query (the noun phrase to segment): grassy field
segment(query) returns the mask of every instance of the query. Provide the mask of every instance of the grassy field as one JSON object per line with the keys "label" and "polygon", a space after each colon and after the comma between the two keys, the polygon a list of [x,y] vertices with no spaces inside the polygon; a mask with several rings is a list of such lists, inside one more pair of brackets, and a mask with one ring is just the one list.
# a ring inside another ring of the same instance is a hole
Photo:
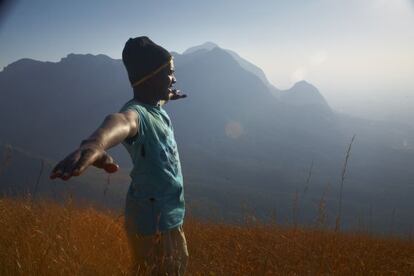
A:
{"label": "grassy field", "polygon": [[[391,238],[371,236],[359,233],[341,233],[325,230],[290,228],[274,225],[249,224],[244,226],[235,226],[203,222],[188,217],[184,226],[188,244],[190,257],[187,275],[379,275],[414,275],[414,241]],[[131,262],[128,246],[123,226],[123,219],[121,215],[90,209],[80,209],[73,206],[69,200],[64,206],[50,202],[34,203],[28,199],[12,199],[2,198],[0,202],[0,275],[126,275]]]}

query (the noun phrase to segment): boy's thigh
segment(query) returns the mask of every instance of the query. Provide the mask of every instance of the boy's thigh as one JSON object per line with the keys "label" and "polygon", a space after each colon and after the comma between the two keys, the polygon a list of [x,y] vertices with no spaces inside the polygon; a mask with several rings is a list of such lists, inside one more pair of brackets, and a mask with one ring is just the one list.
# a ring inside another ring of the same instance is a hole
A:
{"label": "boy's thigh", "polygon": [[186,239],[182,225],[180,225],[180,226],[171,230],[169,234],[171,237],[171,246],[175,252],[172,253],[177,255],[182,258],[188,258],[188,252]]}
{"label": "boy's thigh", "polygon": [[182,225],[180,226],[161,233],[153,235],[145,236],[137,234],[128,233],[128,236],[131,248],[136,265],[159,266],[161,262],[168,266],[172,264],[178,265],[182,269],[186,268],[188,257],[188,252],[186,240]]}
{"label": "boy's thigh", "polygon": [[133,249],[134,253],[137,257],[144,258],[153,255],[160,255],[168,256],[183,255],[188,256],[187,242],[185,236],[182,225],[181,226],[165,231],[158,234],[150,235],[142,235],[134,233],[128,233],[128,238],[131,245]]}
{"label": "boy's thigh", "polygon": [[162,275],[184,275],[186,270],[188,259],[188,252],[187,245],[184,232],[182,226],[169,230],[162,234],[160,243],[163,251],[162,256],[161,267],[160,265]]}
{"label": "boy's thigh", "polygon": [[157,241],[157,237],[155,235],[145,236],[137,234],[128,233],[128,238],[130,246],[133,256],[135,262],[138,263],[150,262],[151,260],[155,259],[158,254],[159,250],[159,246]]}

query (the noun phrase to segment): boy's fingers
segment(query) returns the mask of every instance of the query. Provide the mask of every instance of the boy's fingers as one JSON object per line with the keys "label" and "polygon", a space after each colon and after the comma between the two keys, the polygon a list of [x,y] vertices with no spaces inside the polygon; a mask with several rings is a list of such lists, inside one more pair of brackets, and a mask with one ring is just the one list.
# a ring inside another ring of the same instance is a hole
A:
{"label": "boy's fingers", "polygon": [[89,166],[94,163],[94,162],[96,158],[95,153],[93,153],[90,151],[84,151],[86,152],[82,152],[82,154],[80,158],[77,162],[76,164],[71,171],[71,174],[75,176],[78,176],[83,173],[84,170]]}
{"label": "boy's fingers", "polygon": [[91,163],[87,161],[89,160],[87,160],[86,159],[81,162],[83,163],[78,163],[78,165],[76,165],[76,166],[73,170],[73,172],[72,172],[74,176],[78,176],[82,174],[90,164]]}
{"label": "boy's fingers", "polygon": [[62,170],[58,168],[55,168],[51,173],[49,177],[50,179],[54,179],[60,177],[62,174]]}
{"label": "boy's fingers", "polygon": [[179,95],[175,95],[177,96],[173,99],[180,99],[185,98],[188,96],[185,94],[181,94]]}
{"label": "boy's fingers", "polygon": [[62,180],[67,180],[69,175],[67,168],[67,166],[65,166],[67,162],[66,160],[62,161],[61,161],[52,172],[50,176],[51,179],[60,178],[64,179]]}
{"label": "boy's fingers", "polygon": [[186,94],[182,94],[180,90],[173,90],[172,94],[171,92],[169,96],[170,100],[175,100],[187,97],[187,95]]}
{"label": "boy's fingers", "polygon": [[104,170],[108,173],[116,173],[114,172],[118,171],[119,167],[117,164],[113,163],[107,163],[106,165],[105,163]]}
{"label": "boy's fingers", "polygon": [[50,175],[50,179],[61,178],[65,180],[69,179],[72,174],[72,169],[77,162],[80,154],[77,150],[69,155],[63,160],[61,161],[55,166]]}
{"label": "boy's fingers", "polygon": [[62,180],[66,180],[65,181],[70,179],[72,175],[72,172],[76,162],[75,160],[68,159],[63,163],[64,167],[62,170],[61,176],[60,176]]}
{"label": "boy's fingers", "polygon": [[70,179],[72,175],[70,172],[66,171],[65,171],[61,177],[63,181],[64,179],[65,181]]}
{"label": "boy's fingers", "polygon": [[49,177],[52,179],[54,179],[58,177],[62,174],[63,170],[62,171],[63,161],[60,161],[53,169]]}
{"label": "boy's fingers", "polygon": [[50,179],[54,179],[58,177],[61,173],[61,169],[60,171],[57,167],[57,165],[52,171],[49,176]]}
{"label": "boy's fingers", "polygon": [[106,152],[103,152],[99,158],[95,160],[96,161],[92,164],[96,167],[99,168],[104,168],[104,166],[106,163],[110,163],[112,159]]}
{"label": "boy's fingers", "polygon": [[102,157],[93,164],[96,166],[96,167],[104,169],[105,171],[109,173],[113,173],[117,171],[119,167],[114,161],[112,157],[108,154],[105,151],[102,155]]}

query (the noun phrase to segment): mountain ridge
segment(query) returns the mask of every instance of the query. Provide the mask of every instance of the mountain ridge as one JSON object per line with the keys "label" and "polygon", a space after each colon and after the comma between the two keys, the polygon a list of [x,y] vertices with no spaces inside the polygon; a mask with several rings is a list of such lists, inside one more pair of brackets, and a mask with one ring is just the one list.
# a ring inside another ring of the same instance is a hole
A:
{"label": "mountain ridge", "polygon": [[[220,48],[218,45],[212,42],[205,42],[207,43],[192,47],[183,52],[183,56],[202,54],[217,48],[229,54],[241,67],[257,76],[268,88],[272,95],[278,98],[292,98],[287,96],[286,96],[298,87],[302,87],[301,82],[304,81],[299,81],[293,84],[291,88],[285,90],[281,90],[273,86],[267,79],[264,73],[261,69],[245,59],[239,56],[236,52]],[[42,61],[30,58],[22,58],[4,67],[2,72],[8,72],[29,66],[43,66],[48,64],[61,65],[67,63],[72,64],[81,63],[87,61],[91,62],[94,64],[98,65],[102,63],[111,63],[118,64],[123,62],[119,59],[114,59],[104,54],[83,54],[70,53],[66,57],[62,57],[59,61],[54,62],[48,61]],[[319,91],[316,87],[305,81],[314,91],[318,93],[313,93],[313,97],[323,98]],[[292,100],[287,100],[287,102],[299,105],[306,104],[309,102],[292,102]],[[329,105],[324,98],[323,101],[320,100],[319,103],[325,102],[323,104]],[[181,54],[171,52],[176,56]]]}

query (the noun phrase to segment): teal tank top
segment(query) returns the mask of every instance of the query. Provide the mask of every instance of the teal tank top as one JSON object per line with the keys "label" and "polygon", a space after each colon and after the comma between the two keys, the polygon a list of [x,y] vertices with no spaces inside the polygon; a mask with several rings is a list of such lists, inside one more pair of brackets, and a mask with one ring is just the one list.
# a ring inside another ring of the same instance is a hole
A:
{"label": "teal tank top", "polygon": [[185,211],[183,179],[178,151],[170,118],[166,112],[162,107],[148,105],[133,100],[131,100],[122,107],[121,112],[132,110],[137,112],[139,116],[138,134],[134,137],[128,138],[122,143],[130,155],[133,163],[133,168],[130,174],[132,180],[128,191],[126,203],[125,214],[127,231],[135,233],[146,234],[152,234],[165,231],[181,225],[183,222]]}

